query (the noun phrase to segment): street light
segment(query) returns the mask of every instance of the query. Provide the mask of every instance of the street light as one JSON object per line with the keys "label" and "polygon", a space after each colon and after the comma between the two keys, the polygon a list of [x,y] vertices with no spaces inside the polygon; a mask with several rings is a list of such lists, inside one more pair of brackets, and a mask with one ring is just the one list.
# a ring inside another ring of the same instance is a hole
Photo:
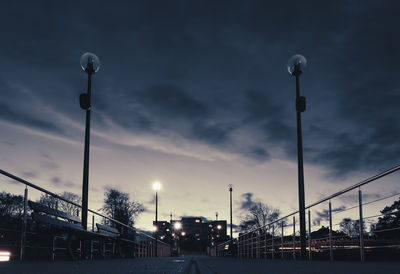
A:
{"label": "street light", "polygon": [[174,225],[174,230],[180,230],[182,228],[182,224],[179,222],[175,222]]}
{"label": "street light", "polygon": [[305,97],[301,96],[300,97],[299,77],[302,73],[306,67],[307,62],[304,56],[297,54],[289,59],[287,67],[288,70],[291,75],[295,76],[296,80],[296,101],[297,123],[297,133],[298,155],[298,187],[299,203],[300,225],[300,240],[301,250],[300,257],[304,260],[306,257],[306,235],[305,212],[305,202],[304,179],[303,159],[302,142],[301,115],[301,113],[305,111],[306,107],[306,102]]}
{"label": "street light", "polygon": [[161,184],[158,182],[154,182],[153,185],[153,189],[155,192],[156,203],[155,218],[155,223],[156,229],[154,230],[155,246],[155,257],[158,257],[157,243],[158,243],[157,235],[158,217],[158,192],[161,188]]}
{"label": "street light", "polygon": [[230,197],[230,242],[231,254],[232,258],[234,256],[233,251],[233,233],[232,226],[233,228],[232,219],[232,195],[233,185],[231,184],[227,187],[229,187]]}
{"label": "street light", "polygon": [[89,157],[90,135],[90,124],[91,102],[91,81],[92,75],[99,71],[100,67],[100,60],[95,54],[87,52],[81,56],[80,61],[81,68],[88,74],[88,84],[87,93],[80,94],[80,107],[86,111],[85,143],[84,150],[83,182],[82,191],[82,225],[85,230],[87,229],[88,201],[88,192],[89,170]]}

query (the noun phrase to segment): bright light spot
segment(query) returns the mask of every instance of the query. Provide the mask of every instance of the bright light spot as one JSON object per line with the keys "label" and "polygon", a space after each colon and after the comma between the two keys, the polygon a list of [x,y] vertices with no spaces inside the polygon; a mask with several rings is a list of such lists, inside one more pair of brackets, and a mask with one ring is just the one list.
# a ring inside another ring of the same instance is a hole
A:
{"label": "bright light spot", "polygon": [[222,226],[221,225],[217,225],[217,229],[220,230],[222,229]]}
{"label": "bright light spot", "polygon": [[153,190],[157,191],[161,189],[161,184],[157,181],[153,183]]}
{"label": "bright light spot", "polygon": [[182,227],[181,223],[179,222],[175,222],[174,225],[174,229],[177,230],[181,229]]}
{"label": "bright light spot", "polygon": [[5,262],[10,260],[11,253],[8,251],[0,251],[0,262]]}
{"label": "bright light spot", "polygon": [[200,220],[198,219],[195,220],[196,223],[200,223]]}
{"label": "bright light spot", "polygon": [[182,232],[181,235],[184,236],[186,235],[186,232]]}
{"label": "bright light spot", "polygon": [[157,226],[153,226],[152,229],[153,232],[157,231],[157,229],[158,231]]}

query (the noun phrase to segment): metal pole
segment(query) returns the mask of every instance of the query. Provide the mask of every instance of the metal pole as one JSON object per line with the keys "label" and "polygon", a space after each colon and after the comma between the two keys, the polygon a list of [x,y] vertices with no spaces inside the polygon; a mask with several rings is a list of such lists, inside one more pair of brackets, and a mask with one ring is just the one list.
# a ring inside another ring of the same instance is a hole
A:
{"label": "metal pole", "polygon": [[271,256],[272,254],[272,259],[274,259],[274,252],[275,254],[274,249],[274,225],[272,225],[272,244],[271,242],[272,247],[272,251]]}
{"label": "metal pole", "polygon": [[156,190],[156,213],[155,217],[156,221],[155,238],[155,254],[154,254],[156,258],[158,256],[157,243],[158,245],[157,241],[158,242],[157,236],[158,224],[158,193]]}
{"label": "metal pole", "polygon": [[312,260],[312,248],[311,231],[311,219],[310,210],[308,210],[308,229],[309,251],[309,260]]}
{"label": "metal pole", "polygon": [[92,230],[94,233],[95,228],[94,230],[95,217],[93,213],[92,218]]}
{"label": "metal pole", "polygon": [[330,250],[330,261],[333,261],[333,250],[332,233],[332,214],[331,205],[331,201],[329,201],[329,234]]}
{"label": "metal pole", "polygon": [[300,66],[296,64],[294,74],[296,78],[296,101],[297,123],[297,133],[298,155],[298,190],[299,200],[300,234],[300,245],[301,249],[300,256],[301,260],[306,258],[306,236],[305,213],[305,200],[304,179],[303,158],[302,139],[301,116],[301,112],[305,110],[300,106],[300,96],[299,77],[301,73]]}
{"label": "metal pole", "polygon": [[232,258],[234,256],[233,251],[233,232],[232,215],[232,185],[229,186],[230,196],[230,246],[231,254]]}
{"label": "metal pole", "polygon": [[285,258],[284,257],[283,247],[284,235],[284,223],[282,220],[281,225],[281,259]]}
{"label": "metal pole", "polygon": [[87,92],[88,106],[86,110],[86,117],[85,136],[84,157],[83,176],[82,199],[82,225],[85,230],[87,229],[88,205],[88,194],[89,172],[89,161],[90,139],[90,126],[91,104],[91,80],[93,68],[93,63],[88,63],[88,88]]}
{"label": "metal pole", "polygon": [[28,194],[28,190],[26,186],[24,193],[23,215],[23,220],[21,237],[20,254],[20,260],[22,261],[25,256],[25,245],[26,239],[27,221],[27,210]]}
{"label": "metal pole", "polygon": [[360,256],[361,262],[364,262],[365,260],[364,246],[363,227],[363,221],[362,202],[362,193],[360,188],[359,191],[359,226],[360,244]]}
{"label": "metal pole", "polygon": [[293,259],[296,259],[295,248],[295,216],[293,216]]}

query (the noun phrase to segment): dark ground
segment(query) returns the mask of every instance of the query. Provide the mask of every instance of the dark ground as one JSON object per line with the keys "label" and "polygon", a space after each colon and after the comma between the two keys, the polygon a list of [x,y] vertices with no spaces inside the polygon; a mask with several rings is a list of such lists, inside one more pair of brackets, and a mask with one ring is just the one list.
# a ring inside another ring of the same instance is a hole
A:
{"label": "dark ground", "polygon": [[383,273],[388,274],[395,273],[400,274],[400,262],[368,262],[364,263],[356,262],[338,262],[278,260],[246,259],[239,259],[208,257],[204,255],[187,254],[179,257],[157,258],[129,259],[102,260],[84,261],[30,262],[4,262],[0,263],[0,274],[17,273],[54,273],[58,274],[69,273],[75,274],[82,273],[160,273],[206,274],[225,273],[233,274],[260,273],[322,273],[326,274],[333,273],[338,273],[342,274],[349,273],[353,274],[358,273],[366,274],[373,273]]}

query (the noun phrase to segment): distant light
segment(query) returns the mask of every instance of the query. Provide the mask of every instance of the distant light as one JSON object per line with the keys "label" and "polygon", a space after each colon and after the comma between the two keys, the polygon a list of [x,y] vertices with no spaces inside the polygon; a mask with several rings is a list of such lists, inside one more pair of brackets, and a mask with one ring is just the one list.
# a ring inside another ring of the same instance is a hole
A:
{"label": "distant light", "polygon": [[173,238],[175,235],[175,233],[172,233]]}
{"label": "distant light", "polygon": [[160,238],[162,241],[165,237],[166,236],[161,236]]}
{"label": "distant light", "polygon": [[200,223],[200,220],[198,219],[195,220],[196,223]]}
{"label": "distant light", "polygon": [[182,227],[181,223],[179,222],[175,222],[174,225],[174,229],[177,230],[181,229]]}
{"label": "distant light", "polygon": [[186,235],[186,232],[182,232],[181,235],[184,236]]}
{"label": "distant light", "polygon": [[170,230],[171,229],[167,229],[165,230],[169,232]]}
{"label": "distant light", "polygon": [[157,231],[157,229],[158,231],[157,226],[153,226],[152,229],[153,232]]}
{"label": "distant light", "polygon": [[10,260],[11,254],[9,251],[0,251],[0,262],[6,262]]}
{"label": "distant light", "polygon": [[161,189],[161,184],[158,182],[154,182],[153,185],[153,190],[157,191]]}
{"label": "distant light", "polygon": [[222,229],[222,226],[221,225],[217,225],[217,229],[220,230]]}

